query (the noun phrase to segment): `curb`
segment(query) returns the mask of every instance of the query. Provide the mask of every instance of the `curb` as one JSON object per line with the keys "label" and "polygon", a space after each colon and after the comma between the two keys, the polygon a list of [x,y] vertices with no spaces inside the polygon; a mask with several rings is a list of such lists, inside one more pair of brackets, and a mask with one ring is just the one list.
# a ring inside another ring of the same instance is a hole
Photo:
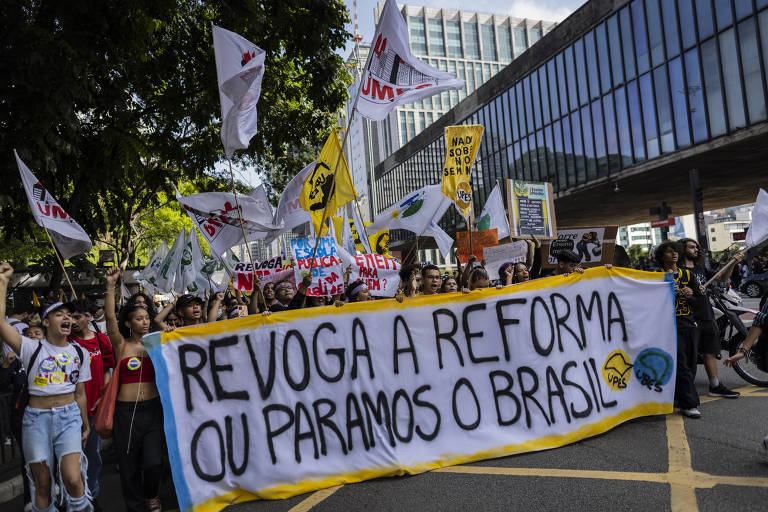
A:
{"label": "curb", "polygon": [[4,503],[12,500],[19,496],[23,493],[23,484],[21,474],[15,477],[0,483],[0,503]]}

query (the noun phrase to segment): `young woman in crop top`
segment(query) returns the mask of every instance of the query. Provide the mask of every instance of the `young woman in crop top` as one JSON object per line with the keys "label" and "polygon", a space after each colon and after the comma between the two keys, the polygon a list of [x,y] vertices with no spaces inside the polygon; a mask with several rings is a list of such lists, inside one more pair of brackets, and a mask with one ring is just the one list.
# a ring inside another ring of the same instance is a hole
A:
{"label": "young woman in crop top", "polygon": [[107,287],[105,302],[105,312],[108,334],[118,358],[120,384],[116,400],[113,432],[118,455],[123,496],[128,511],[154,512],[162,510],[158,495],[162,473],[162,457],[165,452],[162,409],[156,385],[154,367],[140,339],[150,331],[150,315],[145,306],[129,305],[122,308],[117,319],[115,313],[115,287],[121,271],[114,266],[106,273]]}

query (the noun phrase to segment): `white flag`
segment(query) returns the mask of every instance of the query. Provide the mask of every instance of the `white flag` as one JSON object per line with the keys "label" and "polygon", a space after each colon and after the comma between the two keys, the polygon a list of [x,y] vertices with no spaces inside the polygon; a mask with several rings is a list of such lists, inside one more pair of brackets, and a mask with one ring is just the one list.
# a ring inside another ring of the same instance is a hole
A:
{"label": "white flag", "polygon": [[432,236],[436,243],[440,252],[445,259],[448,259],[454,240],[435,222],[433,220],[421,236]]}
{"label": "white flag", "polygon": [[154,253],[147,264],[141,272],[134,273],[134,279],[146,287],[150,286],[155,287],[155,279],[162,265],[164,259],[168,252],[168,245],[163,241]]}
{"label": "white flag", "polygon": [[[194,285],[196,275],[192,252],[192,240],[196,238],[195,228],[192,228],[191,232],[185,236],[185,240],[182,251],[182,255],[180,261],[175,280],[174,291],[181,294],[186,292],[189,287]],[[189,293],[195,293],[191,291]]]}
{"label": "white flag", "polygon": [[754,247],[760,244],[768,238],[768,193],[765,189],[760,189],[759,193],[752,212],[752,220],[746,235],[746,247]]}
{"label": "white flag", "polygon": [[187,240],[190,248],[192,261],[193,273],[194,277],[192,281],[185,284],[188,292],[202,297],[209,288],[211,287],[207,277],[202,272],[204,261],[197,234],[197,230],[193,227],[190,232]]}
{"label": "white flag", "polygon": [[509,221],[504,206],[498,182],[487,199],[478,221],[477,229],[482,230],[497,229],[498,240],[500,240],[509,236]]}
{"label": "white flag", "polygon": [[14,149],[15,156],[23,184],[35,221],[41,226],[47,229],[55,245],[65,260],[78,254],[91,252],[92,242],[81,226],[68,215],[55,199],[42,185],[22,161]]}
{"label": "white flag", "polygon": [[394,107],[419,100],[447,90],[460,89],[464,87],[464,81],[456,78],[453,74],[439,70],[414,57],[411,52],[406,24],[394,0],[386,0],[374,38],[374,45],[364,73],[356,110],[364,117],[378,121],[383,120]]}
{"label": "white flag", "polygon": [[169,250],[155,279],[155,287],[164,292],[168,292],[173,291],[176,273],[179,267],[186,238],[184,228],[179,233],[174,243]]}
{"label": "white flag", "polygon": [[439,221],[452,202],[443,194],[441,184],[436,184],[423,187],[411,193],[376,216],[373,223],[367,227],[368,233],[375,233],[383,229],[403,229],[414,232],[417,236],[421,236],[430,227],[430,223]]}
{"label": "white flag", "polygon": [[264,69],[265,51],[236,33],[214,26],[213,31],[214,48],[221,105],[222,124],[221,136],[227,158],[231,158],[237,149],[247,148],[250,140],[257,132],[257,112],[256,105],[259,98]]}
{"label": "white flag", "polygon": [[[313,161],[304,168],[288,183],[280,197],[274,219],[274,224],[282,226],[285,231],[290,230],[303,224],[311,221],[311,215],[301,207],[300,195],[308,176],[315,169],[316,161]],[[266,241],[271,241],[269,237]]]}

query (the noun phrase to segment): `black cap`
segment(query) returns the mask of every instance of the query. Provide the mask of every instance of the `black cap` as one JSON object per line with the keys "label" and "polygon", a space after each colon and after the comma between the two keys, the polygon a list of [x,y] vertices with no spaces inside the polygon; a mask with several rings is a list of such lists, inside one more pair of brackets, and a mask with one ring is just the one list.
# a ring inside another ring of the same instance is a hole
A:
{"label": "black cap", "polygon": [[568,249],[564,249],[557,252],[556,258],[558,262],[563,262],[580,263],[581,259],[579,255],[573,251]]}
{"label": "black cap", "polygon": [[197,301],[202,305],[204,301],[199,297],[192,294],[185,294],[178,297],[176,303],[176,309],[187,306],[189,304],[195,301]]}

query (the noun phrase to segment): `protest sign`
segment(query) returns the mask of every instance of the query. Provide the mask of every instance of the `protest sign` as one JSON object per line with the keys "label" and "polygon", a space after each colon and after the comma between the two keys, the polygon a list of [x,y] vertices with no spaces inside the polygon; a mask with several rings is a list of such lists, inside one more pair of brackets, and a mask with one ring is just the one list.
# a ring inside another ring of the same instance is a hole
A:
{"label": "protest sign", "polygon": [[446,154],[443,168],[442,187],[443,194],[454,203],[458,211],[465,219],[469,218],[473,200],[473,195],[471,183],[471,168],[476,156],[484,129],[482,125],[445,126]]}
{"label": "protest sign", "polygon": [[353,256],[349,281],[351,283],[359,279],[364,282],[373,296],[386,297],[392,297],[396,294],[400,279],[399,276],[400,264],[398,260],[377,254],[363,254]]}
{"label": "protest sign", "polygon": [[467,263],[470,254],[474,254],[479,262],[483,259],[483,248],[498,245],[497,230],[496,228],[483,231],[473,231],[471,237],[471,253],[470,250],[470,236],[468,232],[456,232],[457,257],[461,263]]}
{"label": "protest sign", "polygon": [[499,268],[505,263],[510,262],[514,263],[521,262],[525,262],[528,255],[528,245],[524,240],[488,247],[484,247],[482,260],[486,262],[485,268],[491,280],[499,279]]}
{"label": "protest sign", "polygon": [[596,228],[562,228],[558,230],[556,239],[542,244],[542,267],[551,268],[557,264],[557,252],[561,250],[570,250],[581,256],[581,267],[588,267],[602,265],[613,262],[615,243],[618,226],[605,226]]}
{"label": "protest sign", "polygon": [[511,235],[515,236],[534,235],[540,238],[555,238],[557,233],[552,186],[549,182],[535,182],[515,180],[507,180]]}
{"label": "protest sign", "polygon": [[[235,263],[233,284],[235,288],[241,291],[253,291],[254,287],[254,276],[259,276],[262,286],[269,282],[277,282],[285,279],[285,274],[282,267],[282,257],[278,255],[272,258],[253,265],[243,262]],[[279,275],[283,279],[276,279]]]}
{"label": "protest sign", "polygon": [[295,261],[294,274],[296,283],[300,284],[304,276],[309,274],[310,268],[312,269],[312,284],[307,291],[307,296],[331,296],[344,292],[343,274],[342,263],[334,237],[320,237],[314,257],[314,264],[312,259],[316,238],[298,238],[290,240],[291,246]]}
{"label": "protest sign", "polygon": [[567,277],[557,276],[499,289],[482,289],[468,294],[423,296],[406,301],[384,300],[252,316],[147,335],[143,340],[154,365],[164,413],[164,427],[180,510],[218,511],[231,504],[258,498],[285,498],[317,489],[379,477],[418,473],[445,466],[560,446],[602,433],[631,418],[672,412],[676,369],[676,338],[673,283],[668,274],[602,267]]}

